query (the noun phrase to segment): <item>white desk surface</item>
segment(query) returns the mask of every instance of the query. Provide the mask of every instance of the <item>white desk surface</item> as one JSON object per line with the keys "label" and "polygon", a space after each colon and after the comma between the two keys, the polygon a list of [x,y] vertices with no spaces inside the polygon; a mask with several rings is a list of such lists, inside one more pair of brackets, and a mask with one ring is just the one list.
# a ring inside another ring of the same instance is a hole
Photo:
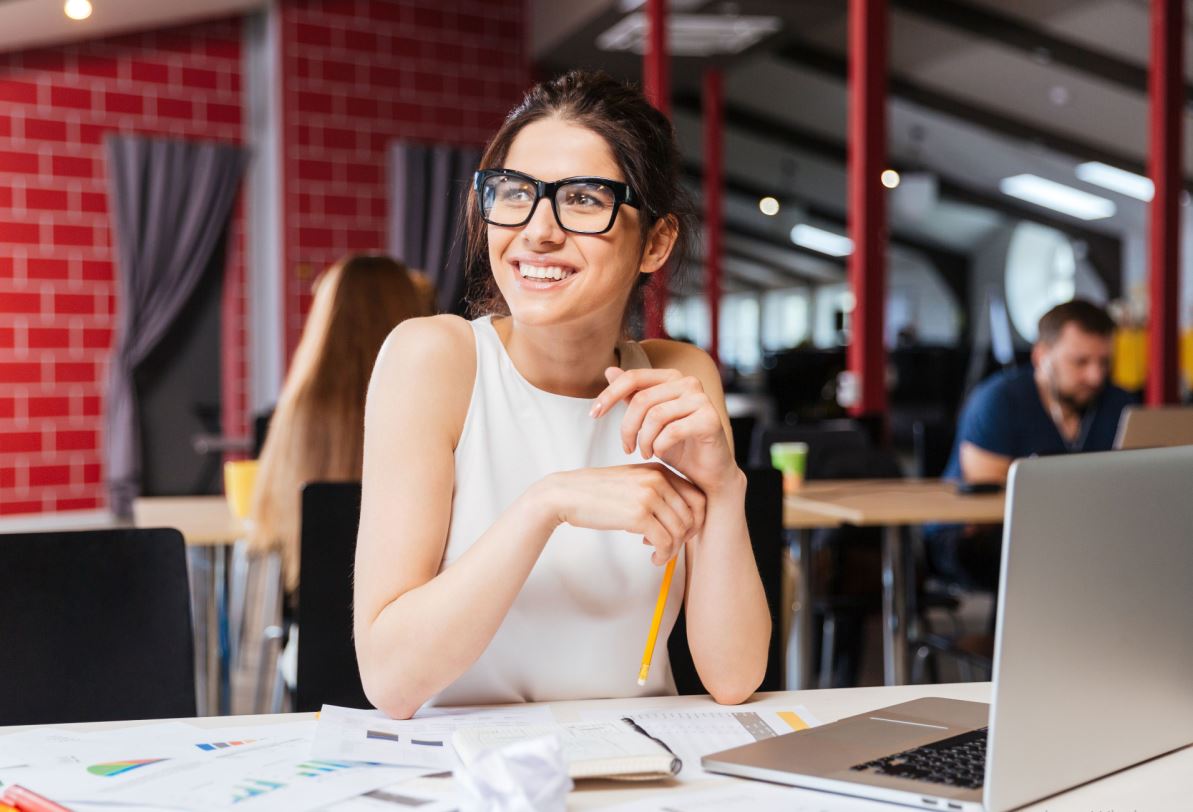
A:
{"label": "white desk surface", "polygon": [[[1094,812],[1098,810],[1122,812],[1167,812],[1191,808],[1193,793],[1193,747],[1186,748],[1101,779],[1024,809],[1034,812]],[[989,682],[959,684],[886,687],[766,693],[743,706],[805,706],[824,722],[924,696],[937,696],[987,702],[990,690]],[[599,809],[618,803],[664,794],[677,785],[671,782],[642,785],[607,782],[582,782],[569,798],[569,810]],[[719,708],[708,697],[690,696],[548,703],[559,721],[578,720],[581,710],[613,705],[630,711],[646,707]],[[312,713],[230,717],[205,717],[183,720],[205,728],[311,719]],[[110,722],[59,726],[85,730],[110,729],[151,722]],[[904,807],[859,802],[859,808],[899,810]],[[698,785],[712,787],[734,779],[724,778]],[[0,728],[0,735],[27,729],[23,727]],[[417,779],[410,787],[415,788],[419,783],[449,779]]]}

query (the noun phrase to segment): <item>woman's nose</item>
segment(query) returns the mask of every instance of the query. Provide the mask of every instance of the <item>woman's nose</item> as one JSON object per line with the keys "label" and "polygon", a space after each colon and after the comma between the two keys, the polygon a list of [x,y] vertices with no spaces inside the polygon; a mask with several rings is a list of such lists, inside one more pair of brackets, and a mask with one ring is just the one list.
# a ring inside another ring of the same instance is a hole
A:
{"label": "woman's nose", "polygon": [[529,244],[559,244],[565,239],[565,233],[557,222],[551,202],[545,198],[541,198],[536,204],[530,219],[523,228],[523,236]]}

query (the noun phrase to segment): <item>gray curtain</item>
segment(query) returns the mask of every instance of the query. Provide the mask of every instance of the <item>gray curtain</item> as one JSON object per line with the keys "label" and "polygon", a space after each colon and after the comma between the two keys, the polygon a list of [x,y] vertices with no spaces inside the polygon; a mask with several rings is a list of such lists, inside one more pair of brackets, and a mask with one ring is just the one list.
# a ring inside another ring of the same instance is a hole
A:
{"label": "gray curtain", "polygon": [[110,365],[106,420],[105,447],[111,509],[120,517],[130,517],[132,500],[140,491],[141,451],[138,412],[133,373],[161,341],[187,303],[212,260],[226,230],[248,157],[246,151],[234,145],[114,136],[107,139],[108,180],[117,256],[118,311],[115,346]]}
{"label": "gray curtain", "polygon": [[439,311],[458,312],[465,292],[463,218],[469,184],[480,157],[480,149],[398,142],[391,146],[389,158],[388,191],[390,206],[389,253],[411,267],[424,271],[436,286]]}

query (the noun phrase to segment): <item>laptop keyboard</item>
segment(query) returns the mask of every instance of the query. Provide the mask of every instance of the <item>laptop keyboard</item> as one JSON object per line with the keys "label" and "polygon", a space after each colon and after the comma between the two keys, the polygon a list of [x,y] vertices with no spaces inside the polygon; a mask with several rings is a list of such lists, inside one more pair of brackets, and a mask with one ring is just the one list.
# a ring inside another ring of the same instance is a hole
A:
{"label": "laptop keyboard", "polygon": [[986,756],[987,727],[976,730],[928,744],[886,757],[853,766],[852,770],[919,780],[977,790],[983,786]]}

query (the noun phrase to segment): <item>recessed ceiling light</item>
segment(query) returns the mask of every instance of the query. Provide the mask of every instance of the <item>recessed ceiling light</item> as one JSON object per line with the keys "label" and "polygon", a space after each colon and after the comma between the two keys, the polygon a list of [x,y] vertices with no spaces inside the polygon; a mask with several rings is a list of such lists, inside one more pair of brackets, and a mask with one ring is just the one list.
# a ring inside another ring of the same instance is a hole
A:
{"label": "recessed ceiling light", "polygon": [[1147,202],[1151,200],[1154,194],[1154,184],[1149,178],[1100,162],[1085,162],[1076,167],[1076,175],[1080,180]]}
{"label": "recessed ceiling light", "polygon": [[1103,219],[1113,216],[1116,211],[1115,204],[1110,200],[1031,174],[1022,174],[1001,179],[999,189],[1005,194],[1085,220]]}
{"label": "recessed ceiling light", "polygon": [[832,256],[839,257],[846,256],[852,253],[853,247],[852,240],[845,236],[806,224],[798,224],[791,229],[790,236],[791,240],[794,244]]}
{"label": "recessed ceiling light", "polygon": [[881,182],[883,186],[889,189],[894,189],[899,186],[901,179],[900,175],[895,169],[885,169],[881,175]]}
{"label": "recessed ceiling light", "polygon": [[780,211],[780,204],[778,200],[770,195],[759,199],[759,208],[762,213],[768,216],[774,216]]}
{"label": "recessed ceiling light", "polygon": [[[782,20],[775,16],[670,13],[667,18],[668,51],[673,56],[709,56],[717,54],[736,54],[753,45],[765,37],[782,29]],[[649,24],[645,13],[635,12],[626,16],[597,37],[596,44],[602,51],[628,51],[640,54],[644,53]]]}
{"label": "recessed ceiling light", "polygon": [[73,20],[80,21],[86,19],[91,16],[92,10],[92,5],[90,0],[66,0],[64,7],[64,12],[67,17]]}

